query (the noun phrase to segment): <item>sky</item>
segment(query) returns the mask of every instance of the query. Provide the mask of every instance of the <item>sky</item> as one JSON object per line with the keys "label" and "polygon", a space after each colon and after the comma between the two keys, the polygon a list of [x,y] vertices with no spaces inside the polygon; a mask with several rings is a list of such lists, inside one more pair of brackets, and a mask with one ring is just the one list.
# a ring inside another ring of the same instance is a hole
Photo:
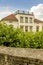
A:
{"label": "sky", "polygon": [[15,12],[15,11],[19,9],[20,10],[24,10],[28,11],[29,9],[29,11],[34,13],[36,19],[37,18],[41,20],[43,20],[43,0],[0,0],[0,19],[1,19],[6,16],[10,14]]}

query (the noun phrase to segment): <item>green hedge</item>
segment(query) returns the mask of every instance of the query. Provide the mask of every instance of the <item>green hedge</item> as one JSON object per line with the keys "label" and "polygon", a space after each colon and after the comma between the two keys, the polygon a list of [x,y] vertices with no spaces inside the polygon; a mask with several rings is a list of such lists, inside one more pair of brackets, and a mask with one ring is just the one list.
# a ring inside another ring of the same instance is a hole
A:
{"label": "green hedge", "polygon": [[9,25],[11,26],[5,25],[7,24],[0,23],[0,46],[6,46],[13,47],[17,47],[21,48],[19,47],[24,48],[43,48],[43,31],[41,32],[35,32],[37,33],[29,32],[24,32],[20,29],[16,28],[18,29],[13,28],[13,26]]}

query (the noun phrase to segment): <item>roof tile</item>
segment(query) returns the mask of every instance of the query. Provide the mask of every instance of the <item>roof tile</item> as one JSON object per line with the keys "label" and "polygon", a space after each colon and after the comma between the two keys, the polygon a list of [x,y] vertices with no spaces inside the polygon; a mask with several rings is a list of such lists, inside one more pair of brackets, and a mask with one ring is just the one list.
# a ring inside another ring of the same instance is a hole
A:
{"label": "roof tile", "polygon": [[43,23],[43,21],[36,19],[34,19],[34,22],[37,23]]}
{"label": "roof tile", "polygon": [[12,14],[8,16],[7,16],[1,20],[11,20],[18,21],[18,19],[14,16],[16,15]]}

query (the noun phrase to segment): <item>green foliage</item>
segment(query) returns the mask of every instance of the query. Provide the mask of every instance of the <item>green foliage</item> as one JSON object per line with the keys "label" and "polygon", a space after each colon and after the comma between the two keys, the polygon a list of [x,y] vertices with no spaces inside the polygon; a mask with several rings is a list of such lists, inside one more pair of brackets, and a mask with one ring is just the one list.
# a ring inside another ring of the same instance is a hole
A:
{"label": "green foliage", "polygon": [[12,25],[9,25],[9,26],[3,23],[0,23],[0,45],[3,46],[16,47],[17,47],[21,48],[19,47],[24,48],[43,48],[43,31],[41,32],[35,32],[37,33],[29,32],[24,32],[20,29],[17,28],[16,30]]}

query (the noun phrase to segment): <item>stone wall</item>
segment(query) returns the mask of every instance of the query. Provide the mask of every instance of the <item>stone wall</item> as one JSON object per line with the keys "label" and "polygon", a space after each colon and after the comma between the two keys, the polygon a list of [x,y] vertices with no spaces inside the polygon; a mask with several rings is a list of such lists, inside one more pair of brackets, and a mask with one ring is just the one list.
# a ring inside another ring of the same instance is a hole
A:
{"label": "stone wall", "polygon": [[[0,47],[0,65],[43,65],[43,49],[28,49],[28,48],[8,48],[8,47]],[[39,52],[41,53],[39,54]],[[25,54],[23,55],[23,54]],[[29,52],[30,51],[30,52]],[[28,52],[28,53],[27,53]],[[36,54],[35,53],[36,53]],[[35,55],[34,55],[35,54]]]}

